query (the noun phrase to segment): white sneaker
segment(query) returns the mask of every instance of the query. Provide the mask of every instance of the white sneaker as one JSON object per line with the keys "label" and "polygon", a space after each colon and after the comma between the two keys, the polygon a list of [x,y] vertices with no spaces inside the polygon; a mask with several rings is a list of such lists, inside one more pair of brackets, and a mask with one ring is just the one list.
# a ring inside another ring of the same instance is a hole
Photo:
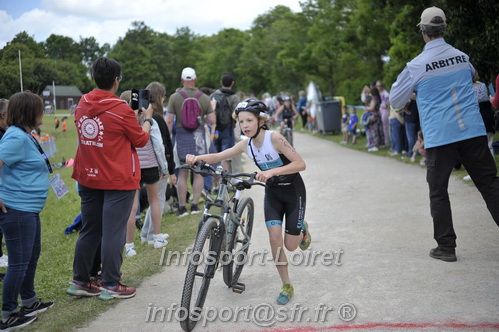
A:
{"label": "white sneaker", "polygon": [[[169,234],[165,233],[162,233],[158,234],[162,236],[160,237],[165,240],[167,240],[169,238]],[[150,239],[152,240],[147,240],[147,242],[149,245],[153,245],[154,243],[154,239]]]}
{"label": "white sneaker", "polygon": [[468,181],[472,180],[471,179],[470,175],[466,175],[468,176],[464,176],[463,179],[463,180]]}
{"label": "white sneaker", "polygon": [[411,158],[411,162],[416,162],[416,158],[414,153],[413,156]]}
{"label": "white sneaker", "polygon": [[164,234],[156,234],[154,235],[153,236],[153,245],[155,249],[160,248],[166,246],[168,243],[169,242],[165,239],[163,237]]}
{"label": "white sneaker", "polygon": [[0,258],[0,267],[7,267],[8,265],[8,256],[4,254]]}
{"label": "white sneaker", "polygon": [[375,152],[380,150],[376,147],[372,147],[367,150],[370,152]]}
{"label": "white sneaker", "polygon": [[132,257],[136,255],[137,254],[134,245],[134,243],[126,243],[125,246],[125,251],[126,257]]}

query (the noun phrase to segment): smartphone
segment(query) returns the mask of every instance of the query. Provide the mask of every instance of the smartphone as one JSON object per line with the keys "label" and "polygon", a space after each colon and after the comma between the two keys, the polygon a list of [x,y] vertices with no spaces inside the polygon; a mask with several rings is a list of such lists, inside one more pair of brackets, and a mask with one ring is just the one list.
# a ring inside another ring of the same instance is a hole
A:
{"label": "smartphone", "polygon": [[131,101],[130,105],[133,110],[135,110],[139,109],[139,90],[135,89],[132,89],[131,96]]}
{"label": "smartphone", "polygon": [[138,102],[139,110],[140,112],[142,109],[142,108],[146,109],[149,107],[150,101],[150,91],[145,89],[140,89],[142,90],[139,90]]}
{"label": "smartphone", "polygon": [[131,105],[130,105],[133,110],[139,110],[139,113],[142,112],[142,107],[146,109],[149,107],[150,99],[150,91],[145,89],[136,90],[138,89],[132,89],[131,96]]}

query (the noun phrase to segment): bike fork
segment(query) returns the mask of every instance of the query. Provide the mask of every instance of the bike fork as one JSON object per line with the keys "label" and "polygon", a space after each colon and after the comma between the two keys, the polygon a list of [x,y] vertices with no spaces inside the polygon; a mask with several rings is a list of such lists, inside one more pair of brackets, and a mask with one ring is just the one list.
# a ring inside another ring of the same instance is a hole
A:
{"label": "bike fork", "polygon": [[212,246],[209,250],[215,254],[213,258],[215,263],[208,265],[205,275],[208,278],[213,278],[215,273],[216,268],[217,269],[220,257],[220,252],[223,240],[223,237],[225,233],[225,227],[223,223],[220,223],[218,229],[217,234],[212,234],[215,235],[214,241]]}

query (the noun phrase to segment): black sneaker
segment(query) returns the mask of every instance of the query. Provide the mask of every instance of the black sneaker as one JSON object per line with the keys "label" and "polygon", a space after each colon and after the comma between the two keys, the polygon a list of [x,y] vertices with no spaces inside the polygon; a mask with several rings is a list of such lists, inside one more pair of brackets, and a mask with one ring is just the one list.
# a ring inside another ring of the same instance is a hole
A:
{"label": "black sneaker", "polygon": [[47,302],[42,302],[38,299],[32,306],[28,307],[22,306],[19,313],[25,316],[34,316],[38,313],[41,313],[45,311],[54,305],[54,302],[51,301]]}
{"label": "black sneaker", "polygon": [[177,217],[183,217],[188,215],[189,214],[186,209],[185,206],[179,206],[178,210],[177,211]]}
{"label": "black sneaker", "polygon": [[136,218],[135,221],[135,225],[138,230],[142,230],[143,224],[140,217],[138,218]]}
{"label": "black sneaker", "polygon": [[197,204],[191,204],[191,214],[197,214],[201,213],[201,210],[199,208]]}
{"label": "black sneaker", "polygon": [[5,322],[0,322],[0,331],[9,331],[14,329],[18,329],[26,326],[30,324],[37,319],[37,318],[36,314],[32,316],[25,316],[23,315],[19,312],[10,315]]}
{"label": "black sneaker", "polygon": [[442,260],[448,262],[452,262],[457,261],[457,256],[456,258],[455,252],[445,251],[443,251],[440,247],[436,247],[438,248],[431,249],[429,255],[433,258]]}

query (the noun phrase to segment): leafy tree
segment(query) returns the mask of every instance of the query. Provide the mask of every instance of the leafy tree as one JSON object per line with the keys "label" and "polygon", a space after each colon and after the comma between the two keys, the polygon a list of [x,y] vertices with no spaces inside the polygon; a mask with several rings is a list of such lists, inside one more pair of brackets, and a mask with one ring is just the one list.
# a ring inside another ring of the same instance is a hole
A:
{"label": "leafy tree", "polygon": [[0,64],[0,72],[2,73],[0,83],[0,95],[8,97],[17,92],[21,91],[19,64],[19,51],[21,54],[23,90],[30,90],[37,94],[39,90],[34,71],[36,59],[44,56],[43,48],[40,44],[36,43],[34,39],[25,32],[21,32],[10,42],[2,49]]}
{"label": "leafy tree", "polygon": [[297,86],[296,81],[297,77],[289,74],[293,72],[283,64],[284,56],[279,57],[279,52],[290,52],[291,46],[286,50],[286,44],[292,45],[294,26],[293,15],[290,9],[285,6],[277,6],[264,14],[257,17],[254,21],[250,30],[250,39],[245,43],[240,55],[240,60],[236,71],[239,77],[240,87],[244,87],[246,91],[258,95],[266,91],[286,90],[289,88]]}
{"label": "leafy tree", "polygon": [[388,0],[387,3],[394,8],[402,8],[391,26],[390,36],[392,45],[390,49],[390,61],[386,67],[387,75],[392,82],[396,79],[396,75],[402,70],[405,64],[421,52],[424,42],[416,26],[424,9],[431,6],[436,6],[443,9],[446,15],[448,27],[444,38],[450,44],[468,54],[475,68],[486,83],[494,80],[499,68],[499,63],[495,50],[499,49],[499,41],[496,37],[499,26],[497,18],[499,14],[499,3],[485,0],[461,0],[450,3],[444,0],[427,1],[409,0],[404,0],[403,5],[394,0]]}
{"label": "leafy tree", "polygon": [[80,37],[79,48],[79,53],[81,54],[83,63],[89,68],[90,68],[93,62],[98,58],[103,56],[108,53],[110,49],[110,45],[106,42],[101,48],[95,38],[96,37],[92,37],[84,38]]}
{"label": "leafy tree", "polygon": [[45,52],[46,56],[54,60],[65,60],[74,63],[81,62],[83,57],[80,51],[80,47],[72,38],[59,35],[51,34],[47,39],[44,44]]}
{"label": "leafy tree", "polygon": [[38,92],[54,80],[58,84],[76,85],[85,92],[92,88],[87,69],[97,57],[107,55],[118,60],[123,69],[122,89],[142,88],[154,80],[165,84],[168,96],[180,85],[180,71],[187,66],[195,68],[198,75],[198,86],[218,87],[220,75],[225,72],[234,73],[237,82],[236,89],[259,95],[264,92],[286,91],[295,93],[313,80],[320,86],[324,95],[341,95],[346,97],[348,103],[360,103],[359,92],[364,84],[381,79],[389,87],[408,61],[420,53],[424,43],[416,25],[424,8],[438,5],[447,15],[448,27],[445,37],[447,42],[467,53],[484,82],[490,82],[495,78],[499,65],[495,52],[499,47],[499,39],[495,38],[499,27],[499,3],[487,0],[456,0],[451,4],[444,0],[305,0],[301,3],[302,11],[294,14],[287,6],[278,6],[257,17],[249,30],[225,29],[212,36],[199,36],[187,27],[178,28],[174,35],[156,32],[143,22],[133,22],[127,33],[112,46],[105,44],[101,47],[93,37],[81,38],[78,43],[67,37],[52,34],[44,43],[38,43],[25,31],[20,33],[0,51],[0,95],[7,97],[20,90],[18,52],[22,55],[24,89]]}
{"label": "leafy tree", "polygon": [[481,0],[461,0],[450,3],[442,1],[442,7],[446,14],[448,22],[448,31],[445,36],[453,46],[463,51],[469,55],[472,63],[481,77],[481,80],[487,82],[494,82],[499,70],[499,62],[497,52],[499,49],[499,40],[497,37],[497,31],[499,31],[499,2],[495,1]]}
{"label": "leafy tree", "polygon": [[238,75],[237,68],[240,62],[240,53],[249,37],[249,35],[236,29],[225,29],[220,31],[217,35],[203,38],[198,41],[204,51],[203,56],[197,59],[197,66],[201,72],[204,85],[213,88],[220,88],[220,78],[223,73],[231,73],[235,75],[236,83],[236,89],[240,89],[243,82],[242,77]]}
{"label": "leafy tree", "polygon": [[153,81],[158,81],[166,85],[167,75],[171,73],[172,58],[170,50],[171,41],[168,35],[155,32],[144,24],[144,22],[133,22],[131,28],[122,39],[121,37],[109,53],[109,57],[116,59],[122,67],[123,80],[120,86],[121,90],[144,88]]}
{"label": "leafy tree", "polygon": [[197,64],[204,56],[204,52],[199,48],[203,45],[199,41],[199,37],[187,27],[183,27],[176,30],[176,32],[173,36],[171,44],[171,53],[174,55],[172,61],[173,76],[171,79],[173,90],[181,86],[180,79],[182,69],[186,67],[193,67],[196,71],[198,78],[198,86],[203,86],[207,84],[204,80],[209,80],[209,77],[203,73],[204,68],[199,67]]}

